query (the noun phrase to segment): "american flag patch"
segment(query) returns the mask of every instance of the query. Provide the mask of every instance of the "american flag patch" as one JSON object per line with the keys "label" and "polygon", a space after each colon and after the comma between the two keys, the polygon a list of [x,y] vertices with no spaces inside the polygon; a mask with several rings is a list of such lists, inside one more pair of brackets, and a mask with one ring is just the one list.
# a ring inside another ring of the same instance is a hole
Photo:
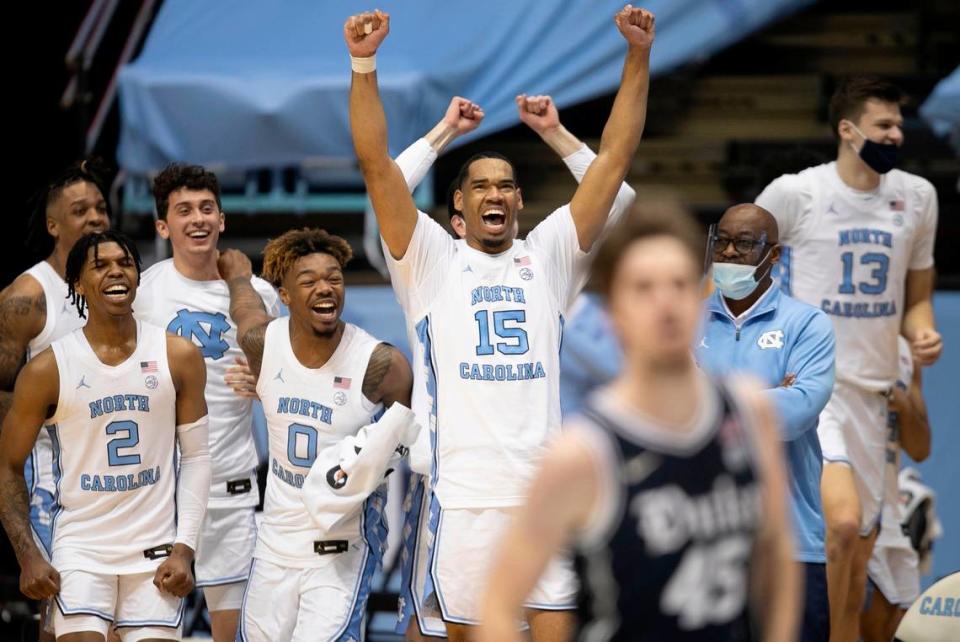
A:
{"label": "american flag patch", "polygon": [[351,385],[351,378],[342,377],[336,376],[334,379],[333,386],[334,388],[343,389],[349,389]]}
{"label": "american flag patch", "polygon": [[528,256],[521,257],[515,257],[513,260],[514,264],[521,267],[530,265],[530,260]]}
{"label": "american flag patch", "polygon": [[156,361],[146,361],[144,362],[140,362],[141,374],[154,373],[158,372],[158,367]]}
{"label": "american flag patch", "polygon": [[892,211],[905,211],[905,204],[904,200],[899,199],[893,200],[889,202],[889,206]]}

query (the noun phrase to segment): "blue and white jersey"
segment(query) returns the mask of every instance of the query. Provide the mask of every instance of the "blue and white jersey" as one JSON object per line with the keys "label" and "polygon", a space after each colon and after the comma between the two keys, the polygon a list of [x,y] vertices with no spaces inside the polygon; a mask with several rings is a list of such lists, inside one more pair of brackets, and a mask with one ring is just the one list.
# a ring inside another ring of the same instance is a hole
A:
{"label": "blue and white jersey", "polygon": [[315,524],[301,498],[303,484],[319,452],[357,433],[360,428],[373,422],[382,409],[382,404],[370,402],[362,393],[362,385],[370,358],[379,341],[358,327],[346,323],[339,345],[323,367],[313,369],[303,366],[294,353],[290,340],[289,317],[274,319],[267,327],[257,392],[262,402],[267,422],[269,443],[269,469],[263,515],[259,528],[254,558],[293,568],[319,567],[328,564],[329,558],[318,554],[317,543],[330,540],[346,540],[351,547],[361,545],[361,538],[371,529],[379,529],[385,497],[385,485],[374,492],[367,501],[337,523],[333,531],[323,531]]}
{"label": "blue and white jersey", "polygon": [[561,417],[559,398],[559,354],[564,313],[586,280],[589,255],[581,251],[569,206],[563,206],[540,223],[524,240],[515,240],[511,248],[495,256],[473,249],[462,240],[455,240],[438,224],[421,211],[405,256],[397,261],[386,252],[392,284],[405,316],[413,354],[412,364],[414,375],[413,408],[421,425],[430,427],[432,487],[444,509],[512,506],[521,504],[549,437],[560,429]]}
{"label": "blue and white jersey", "polygon": [[757,199],[757,204],[770,211],[778,221],[781,242],[784,247],[781,270],[781,285],[787,293],[824,311],[833,321],[837,342],[837,379],[870,391],[886,391],[897,378],[897,343],[904,307],[905,282],[907,271],[932,268],[938,211],[935,188],[925,179],[896,169],[882,176],[878,189],[864,193],[848,187],[838,176],[835,161],[776,178]]}
{"label": "blue and white jersey", "polygon": [[175,496],[176,392],[168,364],[166,331],[138,321],[136,350],[121,364],[114,366],[103,365],[89,344],[81,328],[51,344],[59,373],[59,395],[56,412],[47,423],[53,446],[53,469],[56,487],[52,564],[58,571],[77,570],[115,575],[155,570],[161,561],[144,553],[150,549],[175,542]]}
{"label": "blue and white jersey", "polygon": [[[45,350],[52,342],[84,326],[87,319],[80,317],[77,307],[71,303],[66,283],[47,261],[41,261],[24,272],[39,283],[44,293],[46,310],[44,326],[39,334],[29,342],[26,357],[29,361]],[[41,430],[25,467],[25,478],[31,493],[30,520],[32,529],[49,556],[50,550],[50,530],[52,523],[51,509],[55,491],[52,469],[52,449],[50,437],[46,430]]]}
{"label": "blue and white jersey", "polygon": [[564,426],[583,440],[599,479],[598,494],[586,527],[575,540],[577,572],[581,582],[578,640],[655,641],[668,640],[729,641],[750,639],[749,590],[752,554],[762,520],[761,495],[752,430],[728,390],[700,376],[701,403],[696,418],[684,431],[670,430],[627,406],[607,388],[591,396],[582,414]]}
{"label": "blue and white jersey", "polygon": [[[237,395],[224,381],[225,372],[244,354],[237,341],[237,326],[229,314],[230,302],[228,287],[223,280],[199,281],[189,279],[178,272],[171,258],[154,265],[143,273],[134,304],[134,313],[138,319],[163,327],[169,332],[189,339],[200,348],[207,368],[205,397],[209,413],[209,439],[212,471],[209,507],[214,509],[235,506],[254,506],[259,502],[255,472],[258,461],[252,431],[252,401]],[[253,278],[253,284],[271,315],[277,315],[277,295],[271,285],[259,278]]]}

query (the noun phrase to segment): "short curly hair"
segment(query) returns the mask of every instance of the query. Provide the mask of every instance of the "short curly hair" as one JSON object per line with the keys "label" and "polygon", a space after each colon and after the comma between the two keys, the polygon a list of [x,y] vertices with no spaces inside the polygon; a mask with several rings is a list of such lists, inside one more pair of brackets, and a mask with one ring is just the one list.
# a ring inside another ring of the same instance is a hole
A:
{"label": "short curly hair", "polygon": [[222,210],[220,185],[216,174],[199,165],[194,165],[179,163],[170,163],[154,178],[152,191],[155,201],[158,219],[166,220],[170,194],[180,189],[201,190],[209,190],[214,196],[218,209]]}
{"label": "short curly hair", "polygon": [[288,231],[276,238],[269,241],[263,251],[264,258],[262,276],[276,287],[280,286],[285,275],[301,257],[316,253],[328,254],[334,258],[343,269],[353,256],[352,249],[347,241],[320,228],[303,228]]}

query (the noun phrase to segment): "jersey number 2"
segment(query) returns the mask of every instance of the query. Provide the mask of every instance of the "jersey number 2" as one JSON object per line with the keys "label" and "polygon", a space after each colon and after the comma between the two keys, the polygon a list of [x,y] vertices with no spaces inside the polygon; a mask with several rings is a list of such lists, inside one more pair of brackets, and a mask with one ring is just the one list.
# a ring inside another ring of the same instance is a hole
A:
{"label": "jersey number 2", "polygon": [[105,428],[107,436],[123,433],[123,437],[116,437],[107,443],[108,460],[109,466],[135,465],[141,463],[140,455],[135,453],[129,454],[121,454],[120,449],[132,448],[139,443],[138,423],[128,420],[110,422]]}

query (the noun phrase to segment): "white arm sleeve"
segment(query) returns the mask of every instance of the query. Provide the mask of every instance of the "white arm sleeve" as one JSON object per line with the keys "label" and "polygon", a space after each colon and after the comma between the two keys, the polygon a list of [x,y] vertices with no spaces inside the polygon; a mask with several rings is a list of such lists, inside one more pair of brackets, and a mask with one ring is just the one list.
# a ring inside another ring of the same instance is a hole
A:
{"label": "white arm sleeve", "polygon": [[430,145],[425,138],[420,138],[403,151],[395,160],[401,171],[411,192],[418,186],[437,159],[437,153]]}
{"label": "white arm sleeve", "polygon": [[208,441],[208,415],[194,422],[177,426],[176,431],[180,452],[180,469],[176,492],[177,510],[177,526],[176,543],[182,543],[196,550],[201,525],[206,511],[211,479],[211,464]]}
{"label": "white arm sleeve", "polygon": [[[420,429],[411,410],[399,403],[394,403],[376,423],[364,426],[358,430],[357,435],[348,437],[320,452],[304,482],[301,493],[301,500],[317,526],[326,531],[331,530],[337,522],[359,505],[383,482],[387,469],[397,465],[398,454],[407,452],[406,446],[414,442]],[[337,474],[340,470],[347,475],[338,479]]]}
{"label": "white arm sleeve", "polygon": [[[580,149],[562,159],[577,182],[581,182],[587,170],[598,155],[587,145],[583,144]],[[615,224],[630,207],[635,199],[636,193],[625,181],[619,189],[604,227],[604,232]],[[599,240],[593,244],[593,249],[600,246]]]}

